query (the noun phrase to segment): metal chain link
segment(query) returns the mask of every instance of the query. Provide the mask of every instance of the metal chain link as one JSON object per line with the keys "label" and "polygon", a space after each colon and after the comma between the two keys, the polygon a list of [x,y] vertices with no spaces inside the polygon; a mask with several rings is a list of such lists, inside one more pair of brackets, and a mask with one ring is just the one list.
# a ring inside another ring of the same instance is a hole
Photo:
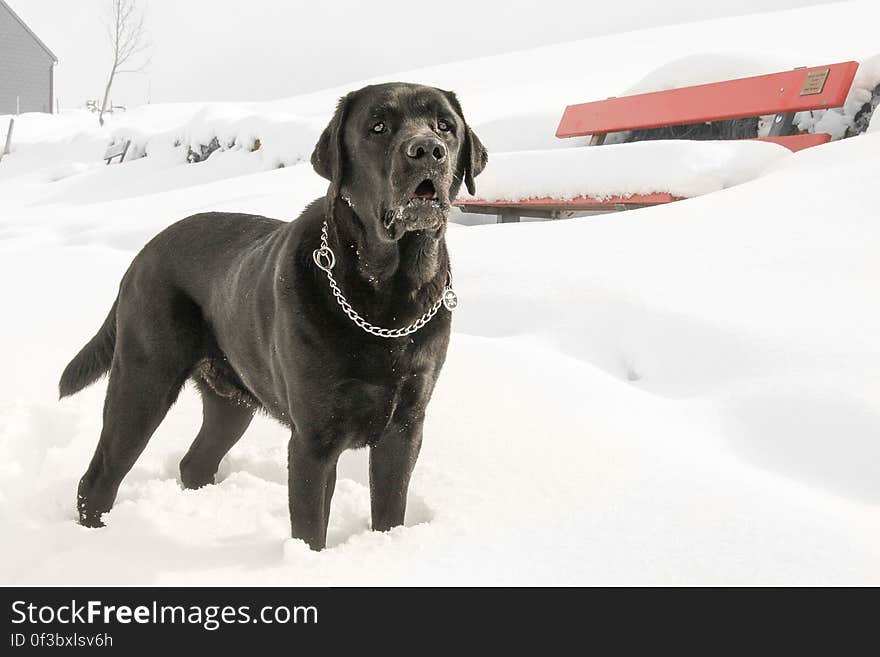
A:
{"label": "metal chain link", "polygon": [[332,269],[335,265],[335,255],[328,243],[328,225],[326,220],[323,224],[320,247],[313,252],[313,259],[318,268],[326,273],[330,287],[337,302],[348,317],[364,331],[375,336],[385,338],[397,338],[409,336],[422,328],[435,316],[442,305],[450,311],[454,310],[458,304],[457,296],[451,286],[451,272],[447,272],[447,282],[441,296],[428,311],[411,324],[405,327],[393,329],[385,328],[374,325],[367,321],[353,309],[341,291],[332,273]]}

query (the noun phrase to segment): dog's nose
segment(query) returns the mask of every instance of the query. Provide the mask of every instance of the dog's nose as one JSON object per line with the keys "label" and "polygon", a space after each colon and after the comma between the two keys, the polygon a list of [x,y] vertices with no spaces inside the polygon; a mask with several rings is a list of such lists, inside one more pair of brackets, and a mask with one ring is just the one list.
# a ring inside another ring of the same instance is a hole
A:
{"label": "dog's nose", "polygon": [[445,161],[447,150],[445,144],[435,137],[420,137],[411,140],[407,145],[406,150],[407,156],[414,159],[420,159],[424,157],[429,157],[439,162]]}

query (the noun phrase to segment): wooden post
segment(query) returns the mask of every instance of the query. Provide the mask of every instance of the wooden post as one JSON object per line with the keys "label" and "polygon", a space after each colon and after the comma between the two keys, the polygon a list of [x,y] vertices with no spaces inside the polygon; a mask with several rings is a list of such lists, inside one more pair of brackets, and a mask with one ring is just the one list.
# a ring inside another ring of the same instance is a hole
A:
{"label": "wooden post", "polygon": [[14,118],[10,118],[7,135],[6,136],[5,145],[3,150],[0,154],[0,160],[1,162],[3,157],[10,154],[11,152],[12,137],[14,125]]}

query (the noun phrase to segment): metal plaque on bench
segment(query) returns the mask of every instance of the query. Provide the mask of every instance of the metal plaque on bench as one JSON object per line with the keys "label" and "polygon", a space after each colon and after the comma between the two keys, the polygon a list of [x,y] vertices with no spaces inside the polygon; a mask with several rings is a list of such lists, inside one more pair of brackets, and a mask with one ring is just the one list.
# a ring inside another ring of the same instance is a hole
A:
{"label": "metal plaque on bench", "polygon": [[816,95],[822,93],[826,81],[830,71],[830,69],[824,69],[812,71],[807,74],[799,96]]}

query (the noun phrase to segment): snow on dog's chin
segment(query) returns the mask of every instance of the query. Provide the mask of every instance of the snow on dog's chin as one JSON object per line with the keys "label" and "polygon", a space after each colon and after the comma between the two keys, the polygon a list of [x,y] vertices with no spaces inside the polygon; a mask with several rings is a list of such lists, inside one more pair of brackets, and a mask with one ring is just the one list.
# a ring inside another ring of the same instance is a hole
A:
{"label": "snow on dog's chin", "polygon": [[393,210],[386,213],[384,224],[393,240],[400,239],[406,232],[420,230],[440,230],[447,222],[450,206],[437,198],[411,198],[399,205]]}

